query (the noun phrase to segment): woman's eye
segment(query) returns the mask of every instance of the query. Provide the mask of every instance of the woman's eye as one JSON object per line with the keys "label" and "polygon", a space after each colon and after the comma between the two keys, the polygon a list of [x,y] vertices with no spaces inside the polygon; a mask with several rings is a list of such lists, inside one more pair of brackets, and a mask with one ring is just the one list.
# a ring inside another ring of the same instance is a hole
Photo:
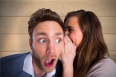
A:
{"label": "woman's eye", "polygon": [[40,39],[39,42],[42,43],[44,43],[48,41],[45,39]]}
{"label": "woman's eye", "polygon": [[68,29],[69,32],[75,31],[72,29]]}
{"label": "woman's eye", "polygon": [[72,32],[74,31],[73,27],[71,26],[67,26],[67,31],[71,33]]}
{"label": "woman's eye", "polygon": [[61,41],[62,40],[58,38],[57,40],[56,38],[56,43],[60,43]]}

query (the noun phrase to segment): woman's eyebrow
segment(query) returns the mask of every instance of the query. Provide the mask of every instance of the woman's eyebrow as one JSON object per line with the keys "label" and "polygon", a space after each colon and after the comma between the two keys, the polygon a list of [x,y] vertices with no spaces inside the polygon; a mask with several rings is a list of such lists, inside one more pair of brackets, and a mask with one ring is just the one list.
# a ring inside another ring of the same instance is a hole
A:
{"label": "woman's eyebrow", "polygon": [[71,29],[75,27],[69,26],[65,27],[69,29]]}

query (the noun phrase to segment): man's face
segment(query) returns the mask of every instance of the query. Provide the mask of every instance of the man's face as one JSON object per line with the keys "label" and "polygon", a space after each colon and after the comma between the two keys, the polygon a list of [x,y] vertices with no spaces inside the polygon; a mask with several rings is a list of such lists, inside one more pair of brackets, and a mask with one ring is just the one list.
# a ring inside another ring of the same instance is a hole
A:
{"label": "man's face", "polygon": [[63,39],[64,36],[63,31],[61,27],[57,22],[53,21],[44,21],[46,22],[42,22],[38,24],[37,24],[33,31],[32,38],[32,40],[30,40],[30,45],[33,52],[32,51],[33,55],[33,59],[32,59],[41,71],[46,72],[44,73],[51,72],[53,70],[56,65],[58,59],[62,51],[64,46]]}

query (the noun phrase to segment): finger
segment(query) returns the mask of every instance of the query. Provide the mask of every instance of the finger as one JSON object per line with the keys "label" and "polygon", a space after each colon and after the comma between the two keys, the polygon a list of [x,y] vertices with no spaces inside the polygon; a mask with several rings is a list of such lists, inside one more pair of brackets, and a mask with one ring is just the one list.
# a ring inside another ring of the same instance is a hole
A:
{"label": "finger", "polygon": [[73,45],[75,49],[76,47],[76,45],[73,41]]}
{"label": "finger", "polygon": [[62,53],[64,53],[64,49],[63,47]]}
{"label": "finger", "polygon": [[65,36],[64,39],[65,45],[72,45],[73,44],[71,40],[68,36]]}
{"label": "finger", "polygon": [[68,37],[70,36],[65,36],[65,38],[67,41],[68,42],[72,42],[70,38]]}
{"label": "finger", "polygon": [[65,44],[65,48],[64,53],[71,53],[74,47],[73,48],[73,44],[68,42],[68,43]]}
{"label": "finger", "polygon": [[64,53],[66,53],[70,52],[71,46],[69,45],[72,45],[68,42],[66,42],[64,48]]}
{"label": "finger", "polygon": [[74,45],[71,40],[68,36],[69,35],[65,35],[64,39],[65,43],[64,52],[66,53],[70,52],[68,53],[73,53],[76,49],[75,43]]}

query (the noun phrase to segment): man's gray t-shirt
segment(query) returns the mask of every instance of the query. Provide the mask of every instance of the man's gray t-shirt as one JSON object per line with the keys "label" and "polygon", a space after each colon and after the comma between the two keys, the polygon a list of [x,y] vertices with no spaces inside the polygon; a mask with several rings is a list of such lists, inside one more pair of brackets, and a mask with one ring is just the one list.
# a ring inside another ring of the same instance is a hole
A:
{"label": "man's gray t-shirt", "polygon": [[114,61],[107,57],[103,57],[105,58],[101,60],[90,69],[85,77],[116,77],[116,65]]}

